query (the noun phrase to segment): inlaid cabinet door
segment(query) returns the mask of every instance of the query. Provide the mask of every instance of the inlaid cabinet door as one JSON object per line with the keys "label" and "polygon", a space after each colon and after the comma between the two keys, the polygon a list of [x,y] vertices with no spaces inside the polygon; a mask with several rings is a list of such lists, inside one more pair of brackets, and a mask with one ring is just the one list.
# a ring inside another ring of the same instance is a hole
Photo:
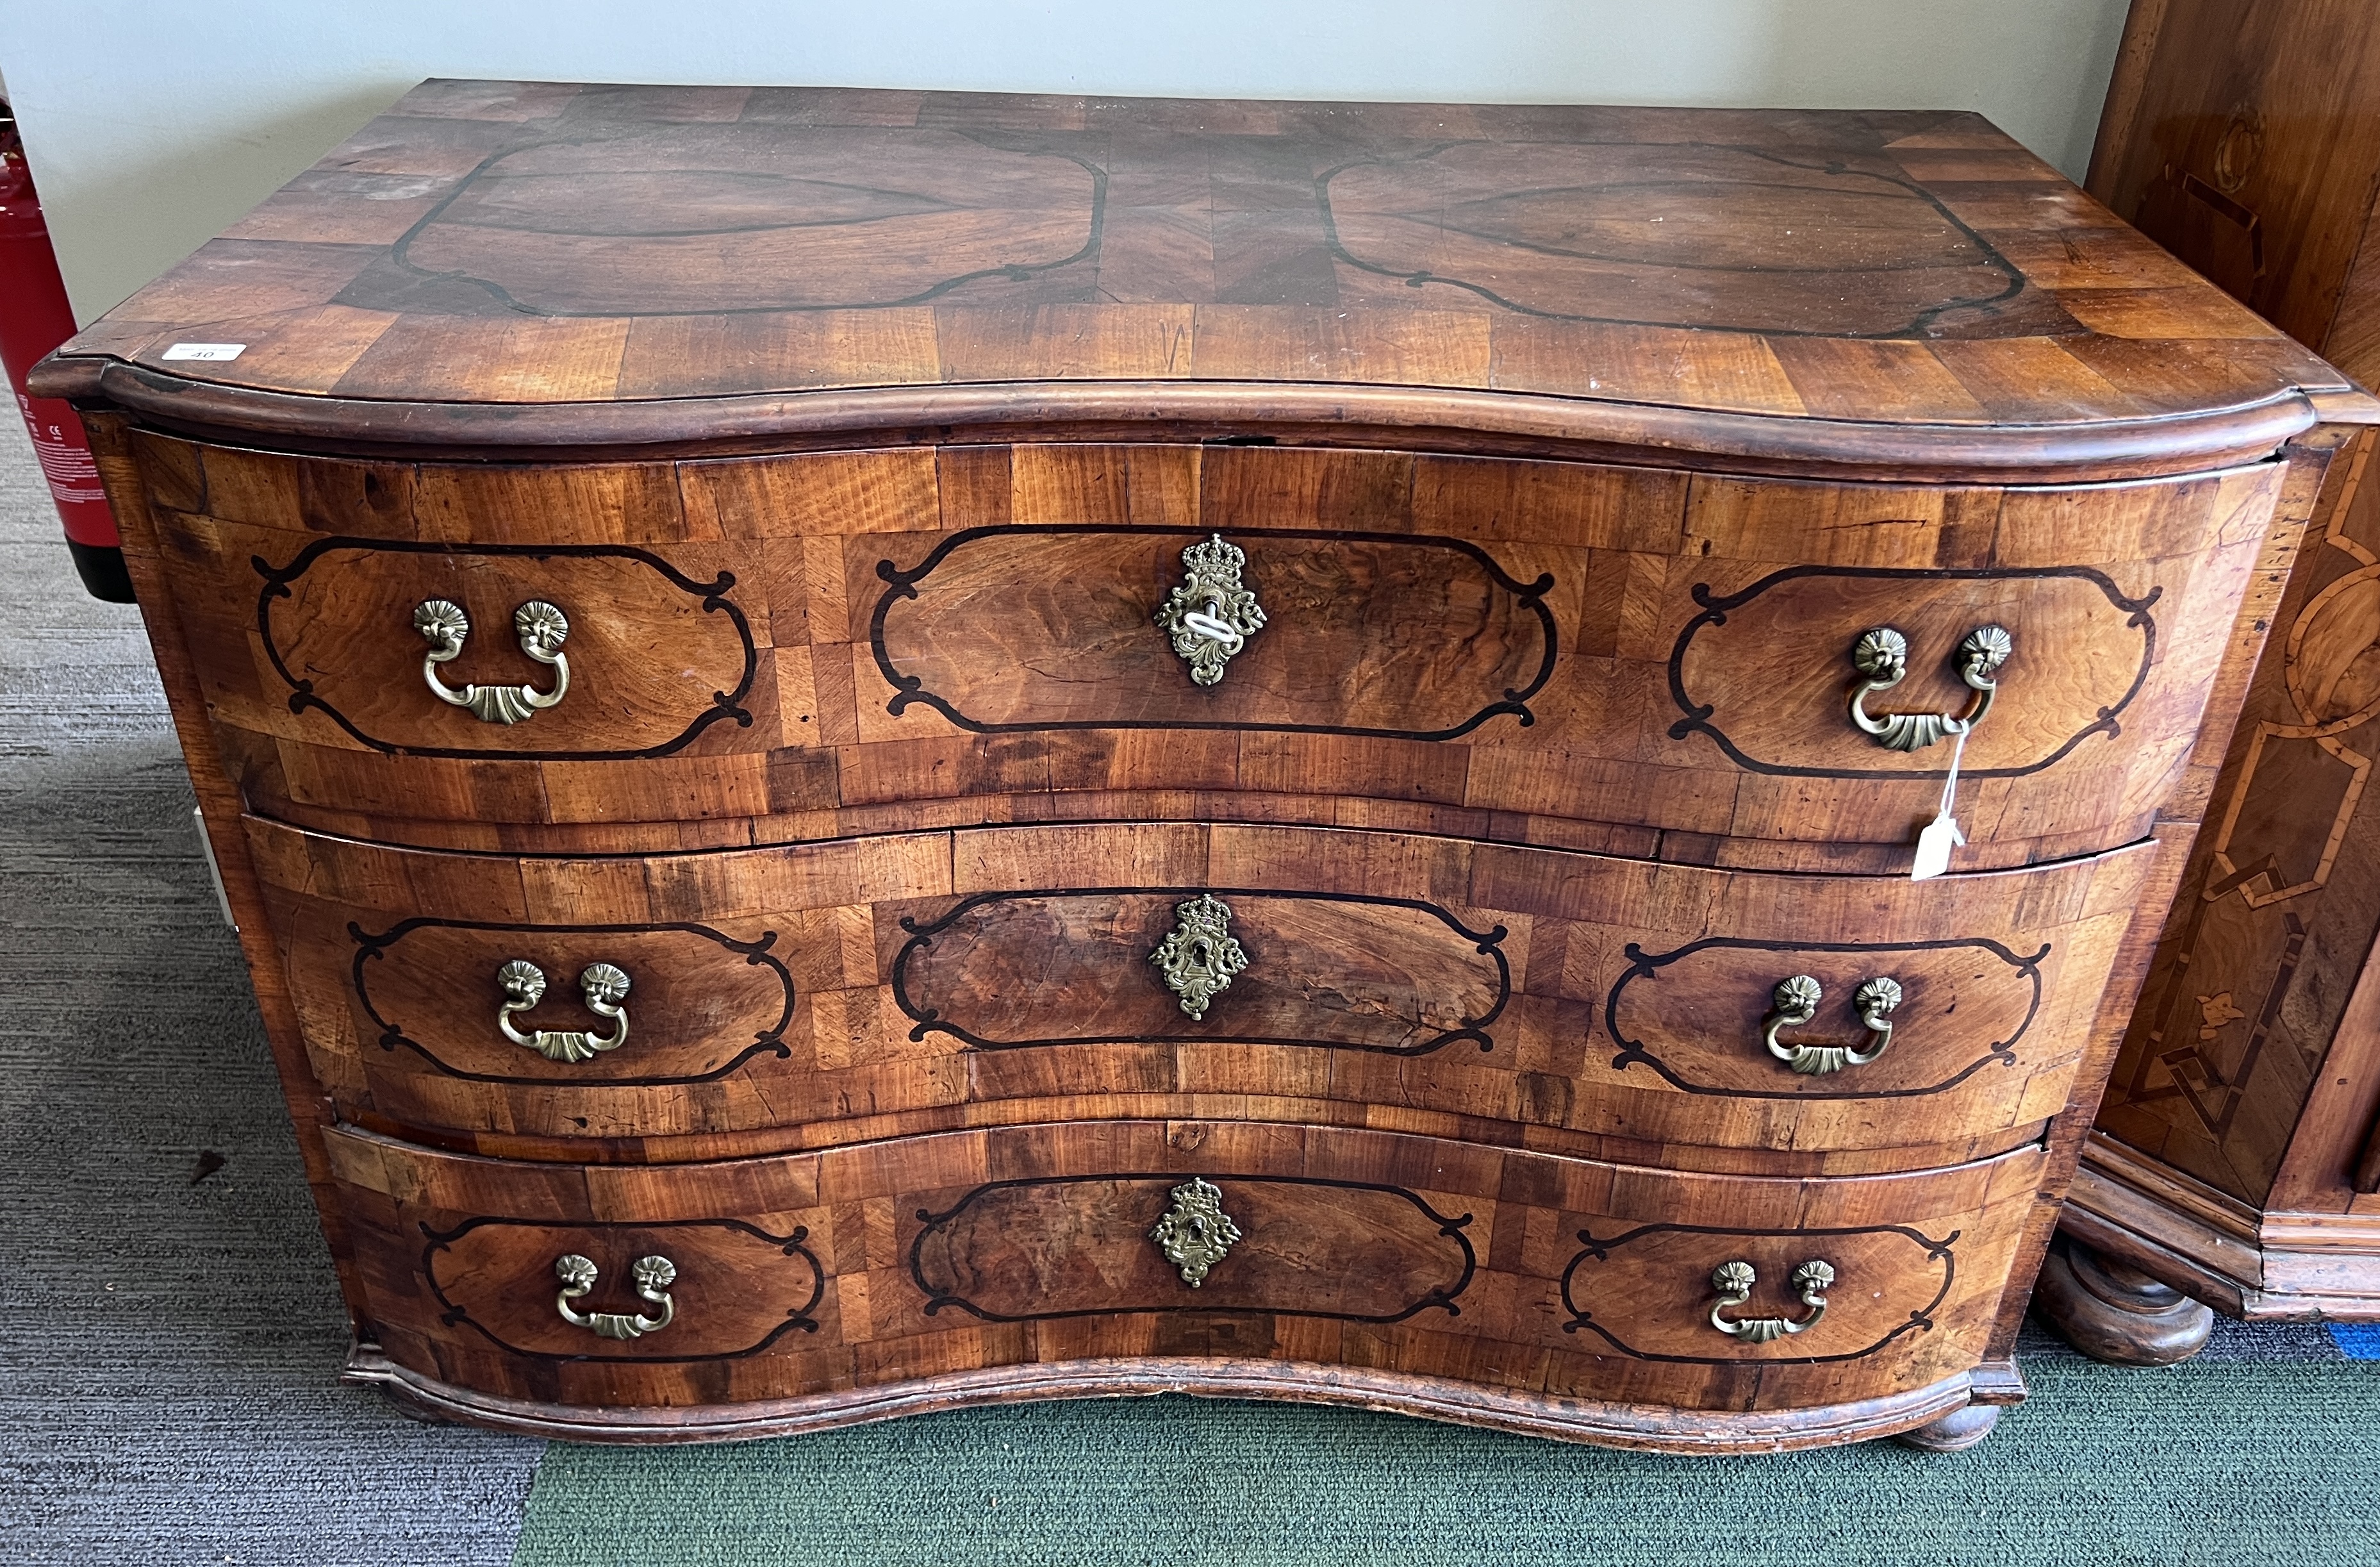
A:
{"label": "inlaid cabinet door", "polygon": [[382,1348],[401,1365],[477,1392],[583,1406],[663,1406],[795,1399],[833,1390],[920,1386],[990,1367],[1188,1354],[1344,1362],[1424,1378],[1454,1373],[1485,1391],[1715,1410],[1779,1410],[1912,1391],[1959,1377],[1977,1364],[2044,1155],[2036,1147],[1947,1171],[1813,1182],[1664,1172],[1378,1132],[1193,1120],[1057,1124],[1025,1132],[953,1133],[741,1163],[566,1171],[440,1154],[351,1131],[332,1136],[333,1168],[358,1224],[358,1256]]}
{"label": "inlaid cabinet door", "polygon": [[2142,837],[2185,754],[2281,492],[2285,464],[2116,485],[1988,488],[1826,483],[1600,464],[1272,446],[1026,444],[484,470],[273,456],[149,438],[136,443],[174,568],[192,584],[185,626],[223,745],[259,810],[305,826],[429,845],[485,846],[509,822],[547,828],[552,846],[638,851],[768,840],[951,826],[995,816],[1099,820],[1182,816],[1336,823],[1350,798],[1375,827],[1550,841],[1756,869],[1901,872],[1957,762],[1961,868],[1985,869],[2104,850]]}
{"label": "inlaid cabinet door", "polygon": [[616,861],[473,856],[375,847],[250,823],[314,1069],[338,1103],[358,1120],[540,1157],[753,1153],[1067,1113],[1181,1114],[1228,1102],[1279,1119],[1359,1120],[1382,1104],[1445,1136],[1518,1126],[1566,1151],[1622,1153],[1658,1144],[1686,1165],[1824,1172],[1909,1168],[2013,1146],[2061,1108],[2149,853],[2143,848],[2027,870],[1938,879],[1774,876],[1393,834],[1194,824],[990,829]]}

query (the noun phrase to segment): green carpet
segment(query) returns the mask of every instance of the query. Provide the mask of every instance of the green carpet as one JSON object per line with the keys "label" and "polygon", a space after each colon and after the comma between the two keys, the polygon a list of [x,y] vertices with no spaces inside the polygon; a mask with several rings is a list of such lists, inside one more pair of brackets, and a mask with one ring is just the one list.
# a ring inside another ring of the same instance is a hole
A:
{"label": "green carpet", "polygon": [[1104,1567],[1108,1564],[1487,1563],[1818,1567],[1861,1564],[2085,1564],[2089,1567],[2356,1567],[2380,1560],[2380,1363],[2227,1360],[2148,1371],[2112,1368],[2056,1353],[2026,1360],[2034,1395],[1980,1446],[1958,1455],[1927,1455],[1890,1443],[1754,1459],[1679,1459],[1570,1447],[1379,1415],[1178,1398],[976,1410],[739,1447],[645,1451],[551,1445],[531,1489],[515,1567],[662,1567],[665,1564],[947,1563]]}

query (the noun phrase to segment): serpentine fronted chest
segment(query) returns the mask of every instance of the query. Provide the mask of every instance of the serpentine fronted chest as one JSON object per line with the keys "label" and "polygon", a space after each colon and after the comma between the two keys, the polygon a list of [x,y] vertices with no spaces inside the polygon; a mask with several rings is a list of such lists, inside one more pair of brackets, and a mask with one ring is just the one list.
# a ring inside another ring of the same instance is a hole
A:
{"label": "serpentine fronted chest", "polygon": [[57,354],[36,386],[86,410],[355,1320],[352,1374],[443,1415],[590,1440],[757,1436],[983,1400],[1178,1391],[1346,1402],[1577,1439],[1703,1452],[1894,1435],[1961,1446],[2021,1395],[2013,1333],[2266,623],[2333,449],[2380,407],[1971,115],[1186,102],[432,81]]}

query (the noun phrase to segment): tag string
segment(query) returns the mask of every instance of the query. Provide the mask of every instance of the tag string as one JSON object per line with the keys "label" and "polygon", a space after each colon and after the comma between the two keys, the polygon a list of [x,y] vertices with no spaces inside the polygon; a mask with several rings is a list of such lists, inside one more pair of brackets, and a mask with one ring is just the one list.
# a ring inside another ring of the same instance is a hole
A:
{"label": "tag string", "polygon": [[1946,817],[1950,815],[1954,802],[1961,764],[1967,735],[1964,730],[1957,735],[1952,757],[1940,796],[1937,816]]}

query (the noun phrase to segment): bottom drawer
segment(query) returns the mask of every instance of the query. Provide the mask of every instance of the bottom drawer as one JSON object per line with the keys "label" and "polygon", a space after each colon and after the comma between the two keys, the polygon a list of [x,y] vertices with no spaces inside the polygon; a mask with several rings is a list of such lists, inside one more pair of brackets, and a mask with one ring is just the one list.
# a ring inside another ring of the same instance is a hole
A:
{"label": "bottom drawer", "polygon": [[1611,1433],[1621,1404],[1733,1414],[1816,1411],[1910,1394],[1974,1369],[2044,1165],[2038,1148],[1922,1174],[1797,1181],[1668,1172],[1387,1133],[1215,1122],[1111,1122],[946,1134],[773,1159],[644,1168],[527,1165],[440,1153],[348,1130],[329,1138],[373,1339],[397,1374],[437,1385],[456,1414],[543,1406],[560,1430],[570,1408],[642,1412],[613,1420],[607,1434],[752,1434],[977,1399],[1148,1390],[1152,1363],[1232,1365],[1245,1385],[1196,1374],[1163,1384],[1324,1397],[1329,1367],[1359,1368],[1387,1391],[1362,1401],[1587,1436]]}

